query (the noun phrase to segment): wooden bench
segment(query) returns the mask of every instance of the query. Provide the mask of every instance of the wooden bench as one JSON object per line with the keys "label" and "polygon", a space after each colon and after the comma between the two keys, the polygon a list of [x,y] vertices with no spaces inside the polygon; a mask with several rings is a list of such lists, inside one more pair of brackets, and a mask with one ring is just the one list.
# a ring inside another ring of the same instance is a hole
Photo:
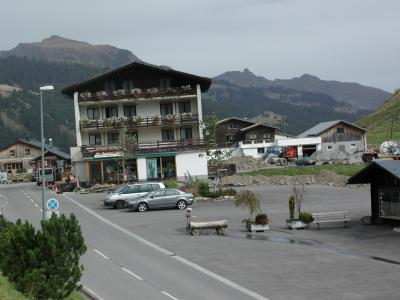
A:
{"label": "wooden bench", "polygon": [[227,220],[221,220],[219,221],[199,222],[190,222],[189,225],[189,230],[191,234],[192,235],[196,235],[197,237],[200,233],[200,229],[216,229],[217,234],[219,235],[223,235],[224,233],[224,228],[227,228]]}
{"label": "wooden bench", "polygon": [[334,212],[316,213],[312,213],[312,215],[314,219],[312,223],[317,224],[318,228],[319,230],[320,228],[320,223],[340,222],[344,222],[346,228],[347,226],[347,221],[348,223],[351,219],[348,211],[337,211],[339,212]]}

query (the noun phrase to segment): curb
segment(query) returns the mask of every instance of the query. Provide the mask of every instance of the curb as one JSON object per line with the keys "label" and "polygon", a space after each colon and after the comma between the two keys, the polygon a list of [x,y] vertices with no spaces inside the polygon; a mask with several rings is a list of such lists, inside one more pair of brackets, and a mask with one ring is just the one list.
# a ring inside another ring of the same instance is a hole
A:
{"label": "curb", "polygon": [[84,295],[87,299],[92,300],[104,300],[94,293],[93,291],[82,285],[80,289],[79,290],[80,293]]}

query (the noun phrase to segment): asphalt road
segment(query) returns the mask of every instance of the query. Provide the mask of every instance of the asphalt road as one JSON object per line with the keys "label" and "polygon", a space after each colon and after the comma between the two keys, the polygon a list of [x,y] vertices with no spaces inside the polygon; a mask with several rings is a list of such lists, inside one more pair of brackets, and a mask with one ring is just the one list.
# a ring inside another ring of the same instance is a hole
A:
{"label": "asphalt road", "polygon": [[[74,213],[79,220],[88,249],[81,261],[85,268],[81,283],[102,299],[124,300],[129,299],[237,299],[269,299],[267,295],[260,295],[205,268],[138,236],[133,232],[113,222],[75,200],[73,195],[56,195],[52,192],[47,192],[46,199],[56,197],[60,202],[60,209],[62,213],[67,214]],[[10,220],[27,219],[39,229],[41,217],[41,190],[33,184],[0,185],[0,206],[8,202],[4,209],[4,216]]]}

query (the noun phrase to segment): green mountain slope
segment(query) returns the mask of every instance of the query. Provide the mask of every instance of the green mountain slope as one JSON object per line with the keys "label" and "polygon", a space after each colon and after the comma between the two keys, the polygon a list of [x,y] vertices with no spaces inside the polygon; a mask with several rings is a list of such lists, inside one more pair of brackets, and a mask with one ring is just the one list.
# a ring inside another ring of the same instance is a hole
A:
{"label": "green mountain slope", "polygon": [[364,127],[368,129],[367,136],[367,140],[369,144],[380,144],[385,141],[390,140],[400,140],[400,90],[397,90],[395,94],[388,100],[375,112],[367,116],[361,118],[357,123],[360,126]]}
{"label": "green mountain slope", "polygon": [[60,147],[65,150],[69,150],[69,146],[75,144],[75,139],[73,101],[61,95],[61,89],[67,85],[85,79],[102,71],[101,69],[94,68],[82,65],[62,63],[54,63],[32,59],[16,57],[9,57],[7,58],[0,58],[0,85],[4,84],[21,87],[21,91],[11,93],[7,96],[2,97],[0,92],[0,148],[14,142],[19,138],[24,138],[28,135],[33,139],[40,140],[40,106],[39,87],[47,84],[51,84],[55,86],[55,90],[51,92],[46,92],[43,97],[44,111],[44,130],[46,139],[52,138],[55,145]]}

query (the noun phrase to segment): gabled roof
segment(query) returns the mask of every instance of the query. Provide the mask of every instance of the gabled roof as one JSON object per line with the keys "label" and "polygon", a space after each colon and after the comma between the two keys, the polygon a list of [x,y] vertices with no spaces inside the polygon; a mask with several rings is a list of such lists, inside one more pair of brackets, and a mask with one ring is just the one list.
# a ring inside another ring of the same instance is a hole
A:
{"label": "gabled roof", "polygon": [[400,161],[391,159],[379,159],[381,160],[376,160],[372,162],[366,167],[350,178],[347,183],[352,184],[371,183],[372,179],[376,177],[376,170],[380,169],[385,171],[389,173],[395,177],[400,180]]}
{"label": "gabled roof", "polygon": [[240,131],[245,132],[251,129],[258,127],[263,127],[267,128],[278,129],[277,127],[266,125],[260,123],[256,123],[254,124],[244,128],[240,129]]}
{"label": "gabled roof", "polygon": [[[71,159],[70,155],[66,153],[59,150],[53,149],[49,149],[45,151],[44,155],[46,156],[48,154],[52,154],[56,156],[64,159],[65,160],[69,160]],[[34,158],[33,159],[33,160],[37,160],[41,159],[41,154]]]}
{"label": "gabled roof", "polygon": [[219,125],[225,123],[229,121],[234,121],[232,120],[239,121],[246,123],[249,123],[247,124],[252,125],[256,123],[249,121],[248,120],[235,117],[228,117],[230,118],[226,118],[221,120],[216,123]]}
{"label": "gabled roof", "polygon": [[309,129],[298,135],[298,137],[302,138],[312,136],[317,136],[321,134],[323,132],[335,126],[340,123],[345,123],[345,124],[359,129],[363,131],[367,131],[366,129],[355,125],[346,121],[342,120],[336,120],[334,121],[322,122]]}
{"label": "gabled roof", "polygon": [[[37,149],[41,149],[41,142],[37,140],[25,139],[19,139],[14,143],[9,145],[1,149],[0,150],[1,151],[6,149],[17,144],[21,143],[26,145]],[[59,148],[48,144],[44,144],[44,148],[46,152],[50,152],[57,156],[61,157],[68,160],[70,159],[70,155],[64,152]]]}
{"label": "gabled roof", "polygon": [[116,75],[123,71],[131,69],[133,70],[140,69],[146,69],[153,72],[157,72],[161,73],[165,76],[175,76],[185,78],[196,83],[200,84],[202,92],[206,92],[209,88],[211,84],[211,79],[175,70],[171,68],[163,66],[159,66],[143,62],[135,61],[110,71],[105,72],[83,81],[74,84],[66,87],[62,91],[62,93],[71,97],[72,97],[74,92],[86,90],[89,85],[98,81],[102,79]]}

